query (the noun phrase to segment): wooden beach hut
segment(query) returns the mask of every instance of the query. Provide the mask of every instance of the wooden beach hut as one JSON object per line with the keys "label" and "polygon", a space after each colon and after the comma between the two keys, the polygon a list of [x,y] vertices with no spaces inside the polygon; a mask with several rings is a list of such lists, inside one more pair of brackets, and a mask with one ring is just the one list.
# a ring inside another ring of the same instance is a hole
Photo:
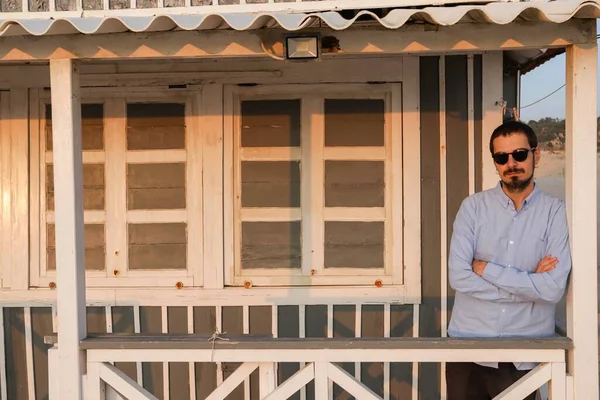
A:
{"label": "wooden beach hut", "polygon": [[[442,399],[445,395],[444,363],[462,361],[539,361],[539,366],[500,398],[517,400],[546,384],[550,399],[598,399],[596,177],[597,33],[598,1],[323,0],[0,0],[0,400],[143,399]],[[453,219],[463,198],[498,183],[487,145],[492,131],[517,104],[519,75],[560,51],[566,51],[566,159],[567,203],[573,263],[567,302],[566,330],[553,338],[522,340],[506,338],[457,340],[446,337],[453,296],[447,277],[447,253]]]}

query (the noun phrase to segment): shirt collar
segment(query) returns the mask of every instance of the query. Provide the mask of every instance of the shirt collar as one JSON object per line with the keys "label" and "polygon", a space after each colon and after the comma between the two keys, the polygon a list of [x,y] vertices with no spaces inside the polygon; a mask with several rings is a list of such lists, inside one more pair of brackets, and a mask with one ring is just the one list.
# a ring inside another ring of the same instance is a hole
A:
{"label": "shirt collar", "polygon": [[[502,184],[500,180],[493,190],[497,199],[502,206],[506,209],[514,205],[511,199],[506,195],[502,189]],[[523,202],[523,206],[529,205],[536,197],[540,190],[538,186],[534,183],[534,188],[532,192]]]}

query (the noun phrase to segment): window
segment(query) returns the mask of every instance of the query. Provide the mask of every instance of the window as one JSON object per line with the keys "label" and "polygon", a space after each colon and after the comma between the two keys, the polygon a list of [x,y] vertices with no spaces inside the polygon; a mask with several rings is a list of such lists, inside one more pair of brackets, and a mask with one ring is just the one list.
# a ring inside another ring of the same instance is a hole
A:
{"label": "window", "polygon": [[[175,286],[180,282],[185,286],[202,285],[201,265],[202,259],[201,154],[195,147],[197,132],[190,128],[192,96],[182,94],[152,98],[137,96],[91,98],[82,105],[83,189],[85,236],[85,260],[88,286]],[[39,235],[39,260],[33,260],[32,284],[44,286],[55,280],[55,273],[57,268],[55,250],[52,127],[52,116],[49,98],[41,102],[40,132],[32,134],[32,139],[39,141],[40,162],[39,187],[39,200],[35,203],[40,208]]]}
{"label": "window", "polygon": [[[229,128],[225,129],[225,138],[231,138],[226,148],[226,171],[231,170],[229,190],[225,192],[226,220],[233,223],[226,239],[226,248],[232,253],[226,264],[226,280],[229,285],[275,286],[326,285],[372,285],[376,283],[401,285],[403,281],[403,193],[401,97],[399,84],[387,85],[302,85],[282,87],[233,88],[226,95],[232,117]],[[228,205],[227,198],[234,200]]]}

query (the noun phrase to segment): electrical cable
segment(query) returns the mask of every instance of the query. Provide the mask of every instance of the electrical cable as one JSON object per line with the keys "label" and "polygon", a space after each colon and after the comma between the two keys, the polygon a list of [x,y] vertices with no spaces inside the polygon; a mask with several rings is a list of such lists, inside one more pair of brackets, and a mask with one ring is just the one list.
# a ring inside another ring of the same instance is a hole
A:
{"label": "electrical cable", "polygon": [[523,109],[529,107],[542,101],[554,94],[567,85],[565,84],[564,84],[552,92],[538,100],[529,104],[525,106],[520,107],[520,109]]}

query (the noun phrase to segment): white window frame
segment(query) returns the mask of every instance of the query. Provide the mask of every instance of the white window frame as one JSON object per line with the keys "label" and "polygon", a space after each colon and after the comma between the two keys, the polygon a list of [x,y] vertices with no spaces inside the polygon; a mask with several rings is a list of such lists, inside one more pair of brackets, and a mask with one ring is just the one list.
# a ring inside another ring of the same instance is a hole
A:
{"label": "white window frame", "polygon": [[[420,172],[417,164],[411,168],[403,168],[403,162],[413,162],[420,151],[418,140],[406,140],[403,135],[403,117],[402,110],[403,96],[401,83],[384,84],[346,84],[270,85],[251,87],[226,86],[224,95],[225,113],[224,138],[224,173],[225,253],[225,284],[231,286],[296,286],[391,285],[406,289],[405,282],[410,281],[414,286],[415,274],[420,274],[420,232],[404,232],[405,215],[414,215],[418,220],[420,211]],[[274,216],[267,216],[264,209],[246,210],[240,215],[241,201],[238,175],[241,159],[301,161],[301,209],[267,209],[275,212]],[[302,265],[300,269],[241,270],[240,259],[241,221],[246,220],[286,221],[302,218],[304,224],[310,224],[310,229],[302,228]],[[324,147],[324,99],[341,98],[385,98],[385,147],[339,148]],[[241,153],[240,140],[241,121],[240,108],[241,101],[251,99],[301,99],[301,148],[253,148]],[[310,185],[316,180],[324,184],[324,161],[329,159],[350,160],[385,160],[385,208],[324,208],[324,185]],[[384,269],[334,268],[324,270],[324,220],[345,221],[367,221],[386,220],[384,264]],[[417,265],[405,266],[406,261],[414,262],[418,258]],[[322,144],[313,148],[307,144],[316,142]],[[411,293],[420,293],[420,288],[411,288]],[[314,195],[307,198],[308,186]]]}
{"label": "white window frame", "polygon": [[[84,222],[103,222],[105,226],[105,271],[86,271],[86,287],[173,287],[199,287],[203,285],[202,178],[202,141],[198,120],[200,90],[162,90],[155,88],[120,90],[82,89],[82,103],[102,103],[104,107],[104,151],[84,151],[83,163],[102,162],[105,166],[105,211],[84,211]],[[50,103],[50,93],[40,91],[38,107],[31,116],[32,120],[37,117],[38,123],[33,122],[30,134],[31,146],[31,221],[30,225],[31,233],[30,281],[32,287],[46,287],[56,280],[56,271],[46,270],[46,223],[51,221],[53,213],[45,211],[45,173],[46,163],[52,160],[52,152],[45,152],[45,106]],[[126,210],[126,163],[160,163],[186,161],[186,210]],[[164,102],[185,103],[186,150],[154,150],[126,151],[126,104],[135,102],[141,103]],[[183,270],[128,270],[128,243],[126,223],[151,223],[185,222],[187,226],[187,268]]]}

